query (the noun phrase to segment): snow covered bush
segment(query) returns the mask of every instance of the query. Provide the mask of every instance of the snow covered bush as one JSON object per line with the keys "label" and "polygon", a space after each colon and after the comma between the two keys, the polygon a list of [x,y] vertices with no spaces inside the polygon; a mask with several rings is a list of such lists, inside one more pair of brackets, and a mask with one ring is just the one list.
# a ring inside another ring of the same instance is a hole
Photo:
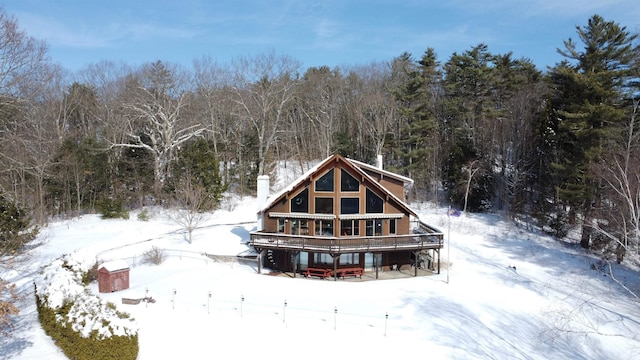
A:
{"label": "snow covered bush", "polygon": [[84,287],[83,282],[88,272],[94,265],[77,261],[71,256],[66,255],[55,260],[43,268],[39,277],[35,279],[36,301],[40,320],[44,330],[53,338],[67,356],[74,359],[136,359],[138,352],[138,331],[135,321],[127,314],[117,311],[115,305],[107,302],[92,294]]}

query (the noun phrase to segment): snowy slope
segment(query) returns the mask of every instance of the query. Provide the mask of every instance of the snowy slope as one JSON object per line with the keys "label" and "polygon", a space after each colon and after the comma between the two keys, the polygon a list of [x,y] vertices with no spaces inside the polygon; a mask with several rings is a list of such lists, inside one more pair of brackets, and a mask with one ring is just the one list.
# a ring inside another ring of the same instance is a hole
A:
{"label": "snowy slope", "polygon": [[[440,275],[401,279],[356,282],[295,278],[257,274],[254,267],[242,263],[214,261],[201,254],[233,255],[244,252],[258,207],[253,197],[231,202],[212,215],[203,227],[195,231],[193,244],[188,244],[183,233],[162,210],[150,208],[151,220],[140,222],[132,212],[130,220],[102,220],[93,215],[53,223],[41,232],[46,244],[38,248],[30,261],[15,271],[2,270],[2,277],[18,283],[25,296],[20,317],[12,337],[0,340],[0,359],[65,359],[39,327],[33,299],[32,279],[39,267],[66,252],[85,259],[116,260],[123,259],[131,265],[131,288],[121,292],[99,295],[116,303],[119,309],[131,313],[140,328],[140,359],[208,359],[233,353],[242,358],[258,356],[265,359],[299,356],[309,359],[344,358],[355,356],[374,359],[408,357],[449,359],[640,359],[640,313],[637,301],[603,272],[591,268],[598,260],[584,255],[579,249],[521,229],[495,216],[470,214],[457,218],[447,218],[445,210],[425,205],[416,209],[424,221],[441,229],[450,243],[450,252],[443,251],[443,260],[450,258],[450,267],[444,267]],[[142,264],[141,254],[153,246],[167,249],[168,259],[159,266]],[[614,265],[614,275],[636,291],[640,290],[636,271]],[[157,300],[155,304],[123,305],[120,299],[142,297],[148,294]],[[97,283],[89,287],[97,294]]]}

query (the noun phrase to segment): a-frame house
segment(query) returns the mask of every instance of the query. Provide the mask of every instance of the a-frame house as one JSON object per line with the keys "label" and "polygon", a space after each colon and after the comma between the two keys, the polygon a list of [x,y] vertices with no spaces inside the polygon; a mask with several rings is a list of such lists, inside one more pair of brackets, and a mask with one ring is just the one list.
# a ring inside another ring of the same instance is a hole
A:
{"label": "a-frame house", "polygon": [[258,253],[259,272],[262,266],[273,268],[280,271],[337,278],[342,275],[360,275],[364,272],[373,272],[378,279],[378,272],[407,268],[417,259],[426,258],[426,267],[434,271],[440,272],[440,250],[443,246],[443,233],[420,221],[417,215],[405,202],[405,189],[414,182],[409,178],[335,154],[322,161],[280,192],[269,197],[258,213],[259,230],[251,233],[250,243]]}

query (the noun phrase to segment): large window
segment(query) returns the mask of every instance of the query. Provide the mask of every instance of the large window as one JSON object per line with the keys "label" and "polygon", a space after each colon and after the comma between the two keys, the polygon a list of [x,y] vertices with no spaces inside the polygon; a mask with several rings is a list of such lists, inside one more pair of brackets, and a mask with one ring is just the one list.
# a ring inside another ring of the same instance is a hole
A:
{"label": "large window", "polygon": [[308,202],[309,192],[308,187],[301,192],[297,195],[291,199],[291,212],[297,212],[308,213],[309,211],[309,206]]}
{"label": "large window", "polygon": [[342,220],[341,223],[341,232],[342,236],[356,236],[360,234],[359,229],[359,220]]}
{"label": "large window", "polygon": [[366,236],[381,236],[382,234],[382,220],[378,219],[374,220],[366,220]]}
{"label": "large window", "polygon": [[366,195],[366,213],[383,213],[384,203],[383,199],[378,196],[372,191],[368,189],[367,188]]}
{"label": "large window", "polygon": [[318,192],[333,192],[334,190],[334,169],[331,169],[316,181],[315,186],[315,191]]}
{"label": "large window", "polygon": [[322,214],[333,214],[334,210],[333,209],[333,198],[316,197],[315,200],[315,213]]}
{"label": "large window", "polygon": [[308,235],[309,233],[308,224],[308,220],[304,219],[292,219],[291,222],[291,234],[296,235]]}
{"label": "large window", "polygon": [[359,198],[341,198],[340,200],[341,206],[340,213],[343,214],[357,214],[360,212],[359,209]]}
{"label": "large window", "polygon": [[333,220],[315,220],[315,235],[322,236],[334,236],[334,231]]}
{"label": "large window", "polygon": [[284,233],[285,231],[285,219],[283,218],[278,218],[277,221],[277,232],[280,233]]}
{"label": "large window", "polygon": [[342,265],[354,265],[359,264],[359,254],[357,253],[348,253],[346,254],[341,254],[339,258],[339,263]]}
{"label": "large window", "polygon": [[355,192],[359,191],[359,184],[358,180],[351,175],[346,171],[343,169],[341,169],[341,191],[344,192]]}
{"label": "large window", "polygon": [[315,253],[314,256],[314,262],[316,265],[321,264],[327,265],[329,264],[333,264],[333,260],[330,254],[322,253]]}

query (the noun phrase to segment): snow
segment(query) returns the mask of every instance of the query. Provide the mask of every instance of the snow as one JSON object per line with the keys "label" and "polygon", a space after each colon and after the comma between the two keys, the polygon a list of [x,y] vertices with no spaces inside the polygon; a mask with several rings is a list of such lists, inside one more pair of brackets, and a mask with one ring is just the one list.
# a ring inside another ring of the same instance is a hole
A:
{"label": "snow", "polygon": [[[70,274],[38,278],[42,267],[64,259],[86,267],[98,261],[124,261],[130,268],[130,289],[101,295],[94,281],[87,289],[100,299],[114,303],[118,310],[131,314],[139,332],[139,360],[179,358],[200,359],[231,356],[270,359],[299,356],[309,359],[358,358],[518,359],[640,359],[640,314],[637,301],[607,273],[599,270],[598,259],[587,256],[579,248],[524,229],[493,215],[466,215],[448,218],[446,209],[426,204],[416,207],[421,220],[442,230],[451,249],[442,251],[444,265],[441,274],[384,280],[326,280],[259,274],[251,263],[219,260],[247,251],[246,243],[255,225],[257,204],[255,198],[232,199],[193,233],[193,244],[188,244],[184,231],[162,209],[148,208],[149,221],[138,220],[135,211],[128,220],[102,220],[97,214],[53,222],[40,233],[45,244],[35,249],[28,262],[9,270],[0,267],[0,276],[17,284],[24,297],[20,304],[21,312],[11,337],[0,338],[0,359],[66,359],[39,326],[33,295],[33,280],[45,281],[65,292],[81,293],[86,289],[75,287]],[[637,270],[613,264],[614,277],[636,292],[640,290]],[[142,254],[154,246],[165,250],[168,257],[160,266],[144,264]],[[141,298],[147,296],[157,302],[123,305],[120,298]],[[95,304],[84,303],[86,313]],[[216,259],[202,254],[219,255]]]}
{"label": "snow", "polygon": [[112,260],[114,261],[109,261],[104,263],[99,266],[100,270],[102,268],[110,272],[114,272],[120,270],[128,269],[130,267],[129,266],[126,261],[122,260]]}

